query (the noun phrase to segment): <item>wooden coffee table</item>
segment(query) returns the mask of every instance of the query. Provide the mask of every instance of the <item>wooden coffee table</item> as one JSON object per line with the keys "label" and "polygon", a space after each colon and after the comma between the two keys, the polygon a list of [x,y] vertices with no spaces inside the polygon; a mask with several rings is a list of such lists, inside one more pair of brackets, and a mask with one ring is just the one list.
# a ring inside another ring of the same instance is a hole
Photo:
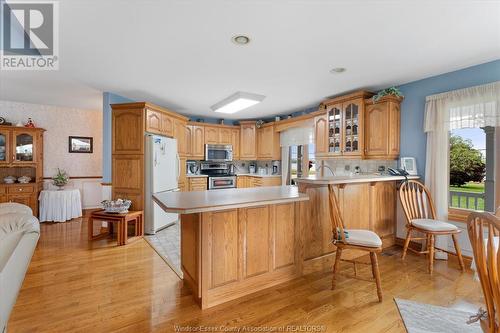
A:
{"label": "wooden coffee table", "polygon": [[[119,214],[111,213],[107,213],[103,210],[91,212],[88,223],[88,237],[89,241],[100,239],[107,237],[113,233],[113,224],[117,224],[117,246],[126,245],[129,240],[141,238],[144,233],[144,226],[143,211],[130,211],[127,213]],[[108,228],[95,235],[93,231],[94,221],[103,221],[108,223]],[[128,223],[135,223],[135,234],[132,238],[128,239]]]}

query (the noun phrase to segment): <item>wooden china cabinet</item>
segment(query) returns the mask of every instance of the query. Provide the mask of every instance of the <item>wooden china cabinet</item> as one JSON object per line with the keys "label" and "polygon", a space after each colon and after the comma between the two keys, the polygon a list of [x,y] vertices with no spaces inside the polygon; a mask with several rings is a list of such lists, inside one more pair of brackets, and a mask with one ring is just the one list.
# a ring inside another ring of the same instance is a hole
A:
{"label": "wooden china cabinet", "polygon": [[[0,202],[15,202],[27,205],[32,208],[34,215],[38,215],[38,197],[39,193],[43,187],[43,134],[45,130],[40,128],[30,128],[7,126],[0,126]],[[17,181],[20,176],[27,176],[31,178],[30,182],[26,184],[22,184]],[[15,184],[7,184],[4,180],[8,175],[16,178]]]}

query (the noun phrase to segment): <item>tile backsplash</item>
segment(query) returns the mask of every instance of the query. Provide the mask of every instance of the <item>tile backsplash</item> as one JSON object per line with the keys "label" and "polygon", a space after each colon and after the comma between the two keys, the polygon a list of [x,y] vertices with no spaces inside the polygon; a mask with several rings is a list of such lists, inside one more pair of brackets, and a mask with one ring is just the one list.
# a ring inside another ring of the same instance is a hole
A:
{"label": "tile backsplash", "polygon": [[[335,174],[340,176],[344,175],[348,175],[354,172],[356,166],[360,166],[360,173],[371,173],[378,172],[378,168],[382,166],[387,170],[388,167],[395,168],[397,167],[397,160],[372,160],[350,159],[339,159],[331,160],[333,159],[325,160],[325,165],[329,166],[335,173]],[[315,162],[319,165],[320,159]],[[329,172],[325,171],[325,176]]]}

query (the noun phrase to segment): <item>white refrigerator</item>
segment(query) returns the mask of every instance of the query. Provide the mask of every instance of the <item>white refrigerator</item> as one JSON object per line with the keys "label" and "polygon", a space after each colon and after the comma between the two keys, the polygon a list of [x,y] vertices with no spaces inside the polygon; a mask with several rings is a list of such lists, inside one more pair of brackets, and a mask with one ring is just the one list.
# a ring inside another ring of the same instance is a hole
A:
{"label": "white refrigerator", "polygon": [[152,198],[153,193],[179,191],[178,183],[180,172],[180,161],[177,150],[177,140],[161,136],[148,134],[145,136],[146,144],[145,195],[145,232],[148,234],[154,234],[158,231],[175,223],[179,218],[178,214],[166,213]]}

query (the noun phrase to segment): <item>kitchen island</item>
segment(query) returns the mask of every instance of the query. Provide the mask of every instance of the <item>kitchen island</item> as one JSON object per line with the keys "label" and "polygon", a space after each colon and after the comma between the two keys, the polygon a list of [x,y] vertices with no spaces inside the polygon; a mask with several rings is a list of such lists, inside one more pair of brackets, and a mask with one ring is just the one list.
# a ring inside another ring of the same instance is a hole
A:
{"label": "kitchen island", "polygon": [[184,281],[192,291],[195,298],[203,309],[288,281],[301,275],[301,240],[299,203],[308,200],[308,195],[299,192],[297,187],[289,186],[270,187],[188,192],[173,192],[154,194],[153,198],[164,211],[181,214],[181,265]]}
{"label": "kitchen island", "polygon": [[[302,235],[303,251],[302,272],[305,274],[316,271],[329,269],[333,266],[336,249],[331,240],[332,236],[330,216],[329,195],[328,185],[334,185],[339,204],[340,212],[347,229],[365,229],[373,231],[381,237],[384,248],[394,245],[396,240],[396,233],[397,217],[396,213],[397,201],[397,185],[406,177],[371,174],[362,174],[350,176],[316,177],[301,178],[297,180],[300,192],[308,195],[309,201],[300,203],[300,219],[303,230],[307,231]],[[366,254],[365,252],[354,250],[347,250],[343,252],[343,258],[352,259]],[[418,179],[418,176],[408,176],[407,179]]]}

